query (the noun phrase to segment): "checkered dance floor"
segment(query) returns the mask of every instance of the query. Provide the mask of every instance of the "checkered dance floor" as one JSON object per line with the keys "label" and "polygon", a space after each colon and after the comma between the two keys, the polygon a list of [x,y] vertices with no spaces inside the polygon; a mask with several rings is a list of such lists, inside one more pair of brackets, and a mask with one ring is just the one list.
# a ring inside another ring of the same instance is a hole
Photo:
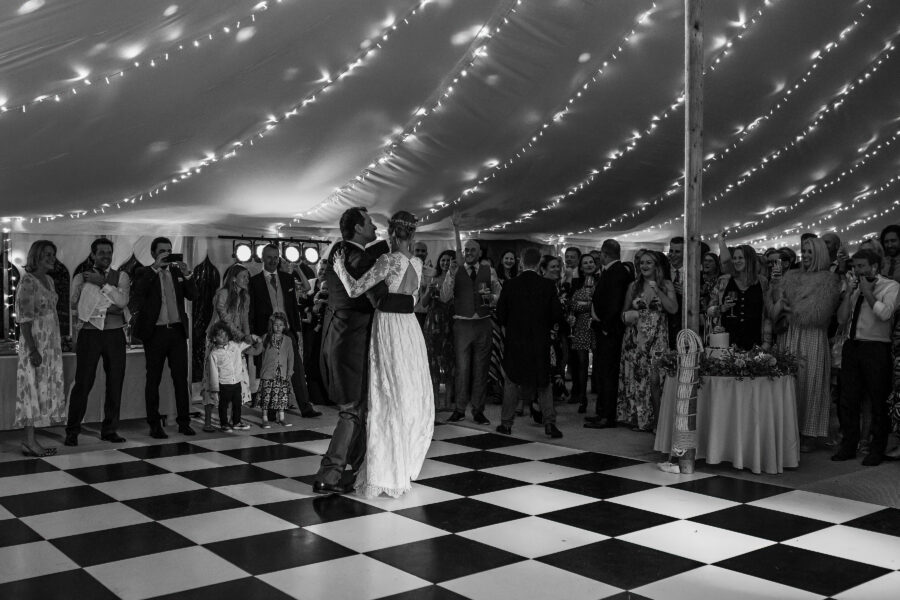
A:
{"label": "checkered dance floor", "polygon": [[365,500],[352,496],[315,497],[311,491],[312,476],[329,441],[328,430],[296,430],[111,449],[0,463],[0,599],[138,599],[154,597],[186,599],[436,599],[469,598],[491,600],[637,598],[668,599],[900,599],[900,510],[705,473],[673,477],[637,461],[512,438],[444,424],[437,429],[421,481],[402,499]]}

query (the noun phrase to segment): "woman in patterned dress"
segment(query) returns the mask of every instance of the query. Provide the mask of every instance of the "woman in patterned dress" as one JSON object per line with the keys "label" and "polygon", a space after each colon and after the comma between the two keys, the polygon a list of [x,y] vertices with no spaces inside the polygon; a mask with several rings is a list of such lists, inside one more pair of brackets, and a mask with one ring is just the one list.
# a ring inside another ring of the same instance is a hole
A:
{"label": "woman in patterned dress", "polygon": [[825,242],[818,238],[811,238],[803,242],[801,250],[801,269],[789,271],[782,276],[773,279],[771,291],[772,319],[787,315],[788,331],[778,339],[779,346],[798,357],[797,389],[797,404],[801,438],[801,453],[815,450],[817,437],[827,436],[828,432],[830,401],[830,378],[831,356],[827,333],[829,325],[841,298],[841,281],[839,276],[830,271],[830,258]]}
{"label": "woman in patterned dress", "polygon": [[57,453],[55,448],[45,448],[35,439],[35,428],[65,424],[67,414],[65,409],[66,397],[64,388],[60,328],[56,309],[58,298],[50,273],[56,264],[56,246],[48,240],[40,240],[33,243],[29,250],[25,272],[19,284],[15,302],[15,315],[21,334],[18,346],[17,385],[17,399],[14,428],[24,427],[25,439],[22,445],[22,453],[28,456],[49,456]]}
{"label": "woman in patterned dress", "polygon": [[[427,309],[423,331],[427,349],[430,372],[437,411],[450,410],[453,406],[455,375],[455,358],[452,328],[452,302],[446,303],[440,301],[439,291],[452,260],[456,258],[455,250],[445,250],[440,254],[437,262],[436,273],[432,282],[425,291],[421,302]],[[439,400],[441,383],[445,391],[443,398]]]}
{"label": "woman in patterned dress", "polygon": [[622,349],[618,391],[617,420],[631,425],[634,430],[653,431],[657,414],[652,388],[659,376],[653,365],[654,358],[668,349],[668,314],[674,314],[679,309],[673,283],[665,278],[661,254],[651,251],[643,251],[638,258],[638,279],[629,286],[623,309],[623,320],[626,326]]}
{"label": "woman in patterned dress", "polygon": [[585,413],[587,406],[587,386],[589,367],[589,353],[593,350],[595,342],[593,329],[591,325],[591,304],[597,281],[596,274],[597,267],[594,257],[590,254],[583,254],[579,260],[578,269],[580,276],[572,280],[572,291],[568,301],[568,323],[571,329],[570,362],[572,369],[572,388],[569,404],[579,403],[578,413]]}

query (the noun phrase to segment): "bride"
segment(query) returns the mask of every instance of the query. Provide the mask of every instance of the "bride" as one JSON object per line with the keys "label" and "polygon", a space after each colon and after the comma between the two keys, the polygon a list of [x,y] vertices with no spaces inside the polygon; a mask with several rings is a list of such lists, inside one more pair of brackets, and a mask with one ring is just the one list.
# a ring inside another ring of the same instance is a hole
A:
{"label": "bride", "polygon": [[434,403],[425,342],[413,309],[421,278],[423,265],[420,259],[412,257],[411,249],[416,226],[414,214],[401,210],[390,219],[388,229],[391,252],[378,258],[374,266],[358,280],[351,277],[345,267],[343,255],[339,253],[334,259],[334,270],[351,296],[356,298],[382,280],[388,285],[389,293],[376,310],[373,322],[369,353],[368,408],[366,454],[356,480],[356,491],[367,497],[375,497],[383,493],[396,498],[411,489],[411,481],[418,477],[431,441],[434,425]]}

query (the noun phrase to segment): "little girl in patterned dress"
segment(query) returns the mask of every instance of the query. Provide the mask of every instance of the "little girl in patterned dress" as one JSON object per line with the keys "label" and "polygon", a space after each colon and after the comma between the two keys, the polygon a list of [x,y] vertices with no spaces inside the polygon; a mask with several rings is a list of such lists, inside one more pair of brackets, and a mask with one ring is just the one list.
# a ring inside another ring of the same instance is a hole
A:
{"label": "little girl in patterned dress", "polygon": [[259,379],[259,397],[264,429],[272,428],[267,416],[268,409],[277,411],[277,424],[284,426],[291,426],[294,424],[285,421],[285,411],[292,396],[291,378],[293,373],[293,352],[291,347],[292,339],[284,334],[288,326],[287,316],[280,312],[276,312],[271,315],[268,325],[268,332],[264,339],[260,371],[258,375]]}

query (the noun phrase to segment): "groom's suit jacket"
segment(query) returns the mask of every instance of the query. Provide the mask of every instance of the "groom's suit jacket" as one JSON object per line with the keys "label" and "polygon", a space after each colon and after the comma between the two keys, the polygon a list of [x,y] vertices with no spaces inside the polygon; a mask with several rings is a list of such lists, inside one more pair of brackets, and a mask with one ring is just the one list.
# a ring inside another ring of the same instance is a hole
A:
{"label": "groom's suit jacket", "polygon": [[364,250],[352,243],[342,242],[335,246],[328,258],[324,278],[328,286],[328,303],[324,321],[321,354],[322,376],[332,401],[341,407],[360,404],[364,407],[367,396],[368,350],[372,319],[375,307],[387,293],[387,286],[382,281],[359,298],[351,298],[333,269],[334,255],[338,249],[343,249],[345,265],[349,274],[358,279],[373,266],[377,258],[389,250],[386,243],[379,243]]}

